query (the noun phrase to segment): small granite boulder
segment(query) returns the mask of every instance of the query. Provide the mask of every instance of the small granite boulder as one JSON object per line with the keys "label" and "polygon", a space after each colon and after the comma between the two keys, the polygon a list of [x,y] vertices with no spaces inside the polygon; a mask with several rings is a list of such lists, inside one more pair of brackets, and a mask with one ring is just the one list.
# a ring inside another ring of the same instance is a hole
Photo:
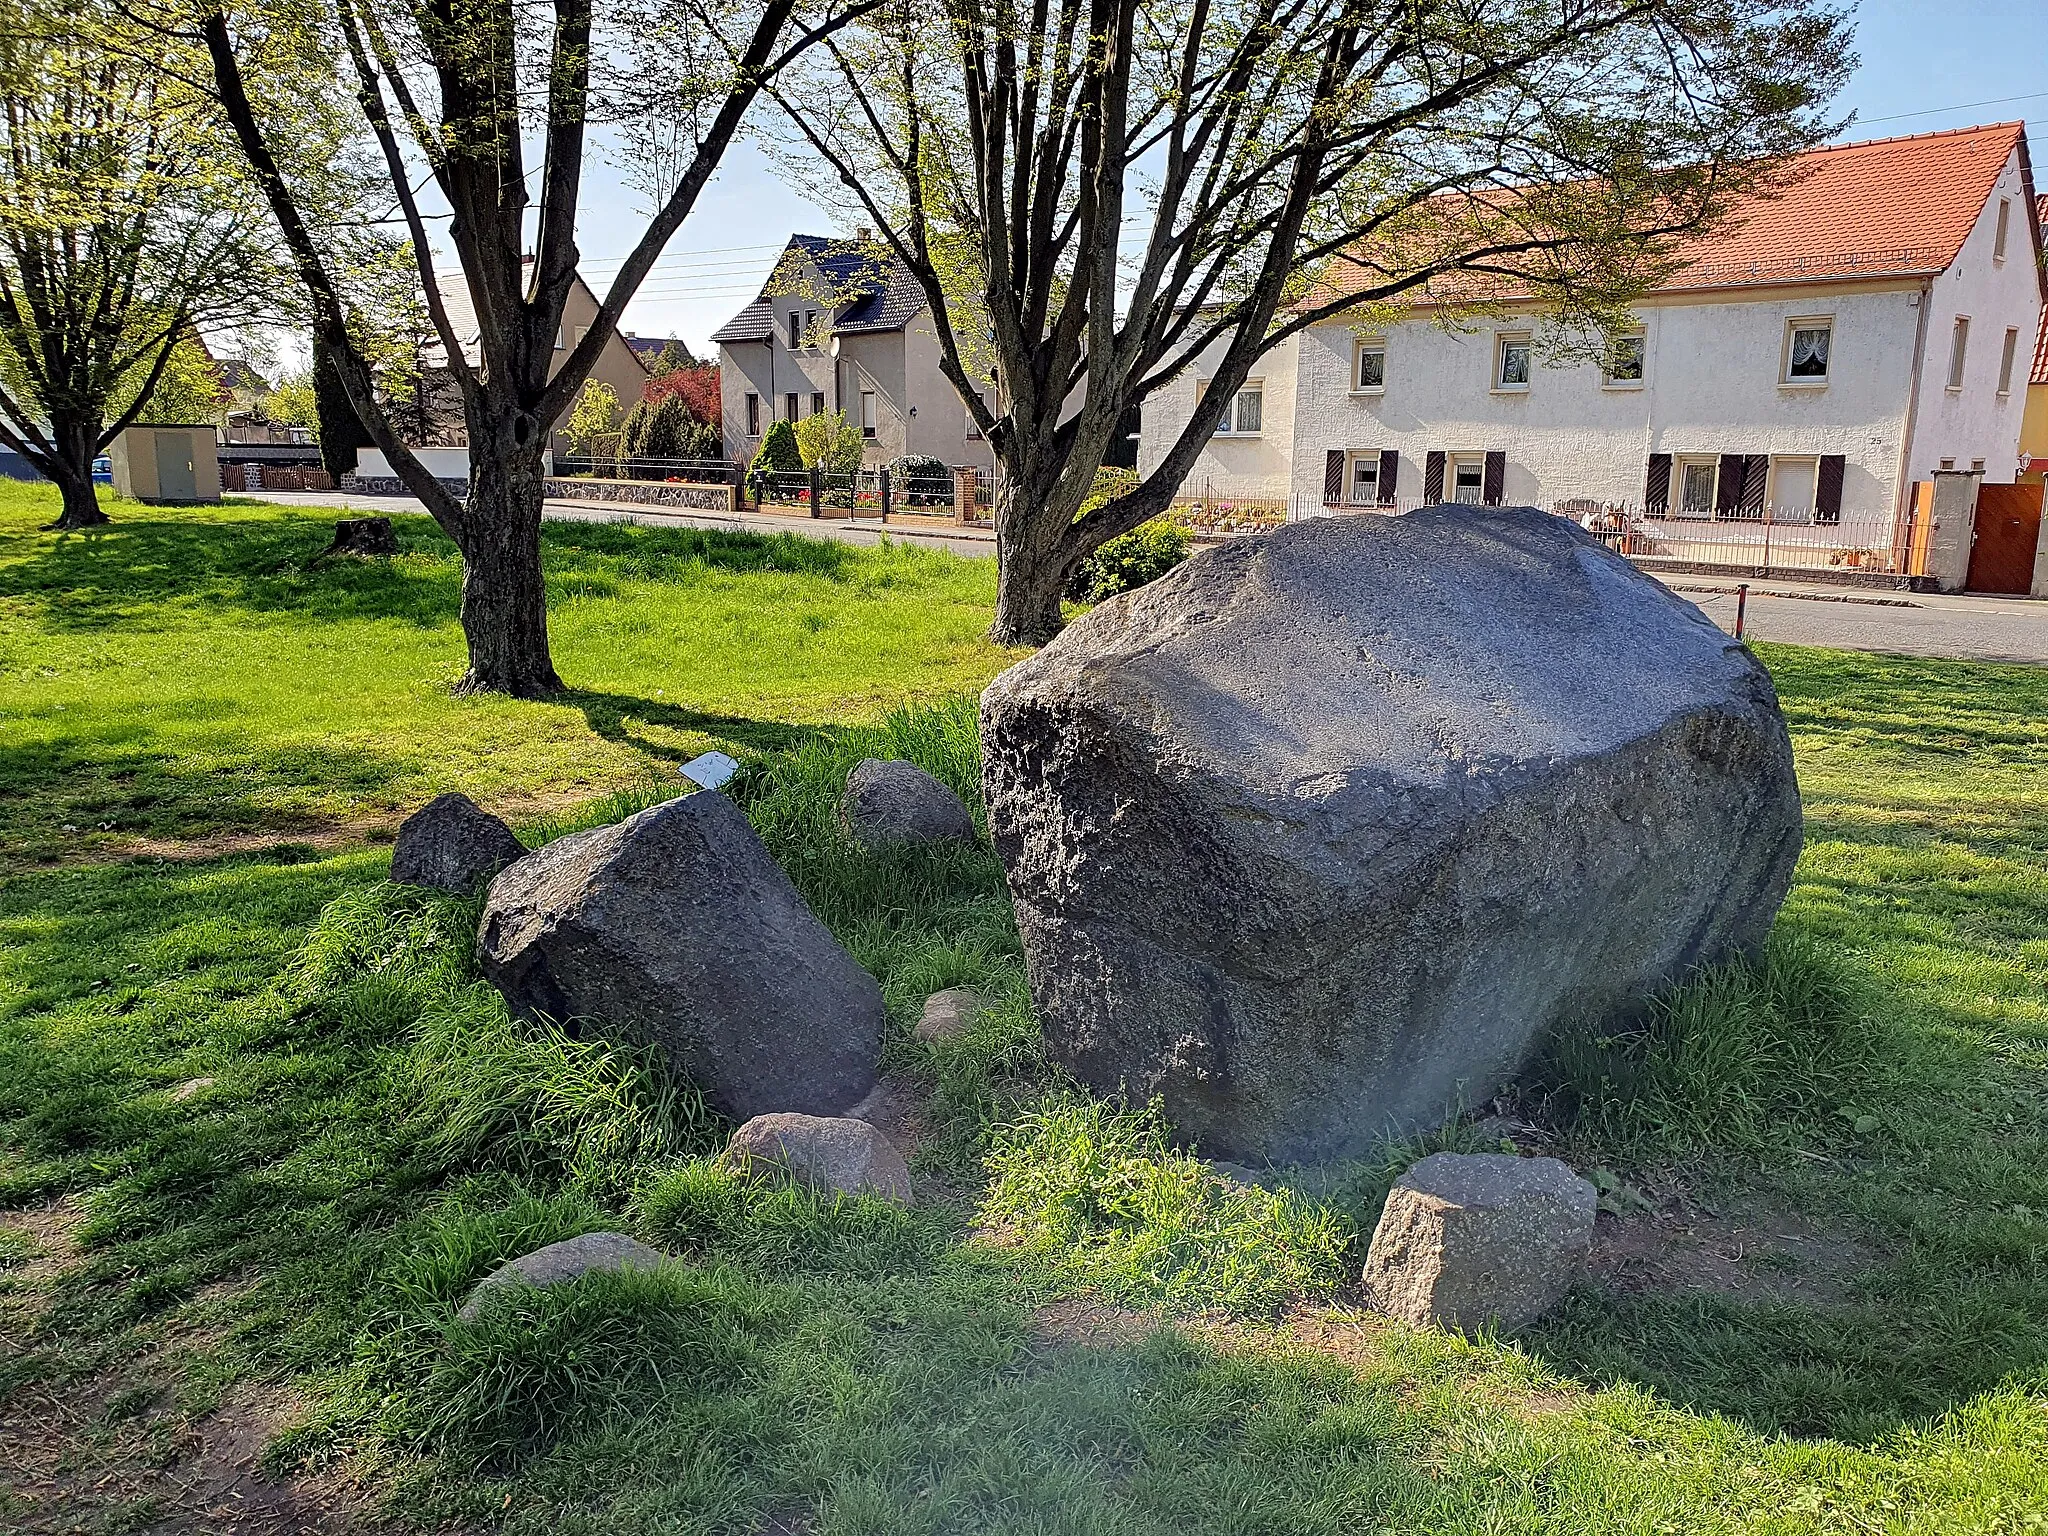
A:
{"label": "small granite boulder", "polygon": [[979,995],[970,988],[953,988],[934,993],[925,1002],[920,1021],[914,1031],[916,1039],[927,1044],[948,1041],[958,1036],[984,1011]]}
{"label": "small granite boulder", "polygon": [[702,790],[608,825],[560,838],[506,869],[490,886],[477,942],[481,968],[517,1012],[577,1028],[585,1020],[620,1039],[657,1047],[676,1071],[701,1087],[715,1108],[736,1121],[777,1109],[836,1114],[860,1102],[875,1084],[885,1009],[879,987],[815,916],[736,806],[718,791]]}
{"label": "small granite boulder", "polygon": [[1468,1331],[1490,1321],[1510,1330],[1535,1320],[1560,1301],[1583,1267],[1590,1246],[1598,1199],[1594,1187],[1557,1159],[1444,1152],[1418,1160],[1392,1189],[1373,1237],[1362,1279],[1373,1306],[1416,1325],[1441,1324]]}
{"label": "small granite boulder", "polygon": [[842,821],[853,840],[865,848],[904,843],[930,844],[951,841],[973,842],[977,835],[970,812],[955,792],[932,775],[908,761],[865,758],[849,773],[840,807]]}
{"label": "small granite boulder", "polygon": [[437,797],[403,821],[395,843],[390,878],[394,883],[415,885],[466,896],[528,851],[504,822],[485,812],[462,793],[447,793]]}
{"label": "small granite boulder", "polygon": [[478,1283],[458,1314],[465,1321],[474,1319],[493,1295],[515,1285],[547,1286],[569,1281],[591,1272],[657,1268],[668,1256],[616,1231],[583,1234],[542,1248],[505,1263]]}
{"label": "small granite boulder", "polygon": [[914,1203],[909,1173],[902,1154],[879,1130],[864,1121],[850,1118],[827,1118],[791,1113],[760,1114],[740,1127],[727,1146],[726,1158],[733,1166],[777,1168],[798,1182],[822,1193],[871,1193],[906,1204]]}

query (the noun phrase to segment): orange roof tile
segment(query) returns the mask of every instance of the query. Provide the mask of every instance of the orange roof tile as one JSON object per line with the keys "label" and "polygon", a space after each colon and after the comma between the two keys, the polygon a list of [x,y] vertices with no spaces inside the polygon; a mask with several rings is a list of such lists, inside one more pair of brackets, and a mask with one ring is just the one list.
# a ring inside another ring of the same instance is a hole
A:
{"label": "orange roof tile", "polygon": [[1751,198],[1739,207],[1725,232],[1690,246],[1685,266],[1663,286],[1680,289],[1868,275],[1930,275],[1951,266],[2025,130],[2016,122],[1822,148],[1794,159],[1791,183],[1775,198]]}
{"label": "orange roof tile", "polygon": [[[1743,199],[1720,230],[1680,247],[1681,265],[1653,291],[1696,290],[1870,277],[1928,276],[1951,266],[2016,146],[2026,172],[2025,124],[2014,122],[1827,147],[1792,158],[1775,190]],[[1510,278],[1479,279],[1469,273],[1453,272],[1430,283],[1407,302],[1460,302],[1483,297],[1510,299],[1521,286]],[[1379,273],[1369,245],[1356,248],[1357,268],[1340,257],[1323,276],[1324,293],[1365,287]],[[2029,221],[2028,240],[2035,241],[2044,219]]]}

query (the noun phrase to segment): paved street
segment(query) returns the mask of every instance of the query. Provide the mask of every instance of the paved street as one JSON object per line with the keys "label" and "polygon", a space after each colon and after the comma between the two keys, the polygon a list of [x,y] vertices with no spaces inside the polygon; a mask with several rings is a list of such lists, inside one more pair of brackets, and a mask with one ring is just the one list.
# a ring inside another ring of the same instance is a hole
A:
{"label": "paved street", "polygon": [[[1812,587],[1787,583],[1752,584],[1746,605],[1745,630],[1749,638],[1852,649],[1932,656],[2048,664],[2048,601],[1966,595],[1958,596]],[[1718,578],[1673,576],[1667,584],[1696,603],[1723,628],[1732,632],[1736,608],[1735,583]]]}
{"label": "paved street", "polygon": [[[1772,582],[1751,584],[1746,611],[1746,634],[1762,640],[1907,654],[2048,664],[2048,601],[1976,596],[1950,596]],[[623,507],[614,504],[549,501],[545,515],[558,520],[625,520],[649,526],[696,526],[751,531],[783,531],[872,545],[885,535],[878,522],[847,523],[743,512],[719,514]],[[1724,578],[1674,575],[1666,583],[1696,603],[1724,629],[1733,630],[1736,605],[1735,582]],[[367,512],[421,512],[423,507],[412,498],[352,496],[343,492],[266,492],[264,498],[287,504],[327,505]],[[977,556],[994,554],[993,535],[983,530],[935,530],[891,525],[885,536]]]}

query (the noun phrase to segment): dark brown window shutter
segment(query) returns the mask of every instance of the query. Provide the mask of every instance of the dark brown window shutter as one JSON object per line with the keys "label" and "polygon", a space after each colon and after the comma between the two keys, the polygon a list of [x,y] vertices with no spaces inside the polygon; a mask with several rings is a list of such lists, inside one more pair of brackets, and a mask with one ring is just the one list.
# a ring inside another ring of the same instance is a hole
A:
{"label": "dark brown window shutter", "polygon": [[1482,500],[1485,505],[1496,506],[1501,505],[1503,498],[1505,465],[1506,461],[1504,451],[1487,451],[1484,461],[1482,489]]}
{"label": "dark brown window shutter", "polygon": [[1325,472],[1323,499],[1325,505],[1336,505],[1343,501],[1346,454],[1344,450],[1332,448],[1326,451]]}
{"label": "dark brown window shutter", "polygon": [[1741,512],[1746,517],[1760,518],[1764,515],[1769,475],[1769,455],[1746,455],[1741,500]]}
{"label": "dark brown window shutter", "polygon": [[1379,502],[1384,505],[1392,505],[1396,498],[1399,470],[1399,456],[1397,451],[1389,449],[1380,452],[1377,492]]}
{"label": "dark brown window shutter", "polygon": [[1431,504],[1441,502],[1443,496],[1446,456],[1443,451],[1432,450],[1426,453],[1423,494],[1424,503]]}
{"label": "dark brown window shutter", "polygon": [[1649,455],[1644,498],[1645,516],[1664,517],[1668,512],[1672,473],[1673,456],[1667,453]]}
{"label": "dark brown window shutter", "polygon": [[1746,463],[1746,456],[1737,454],[1724,454],[1719,457],[1716,488],[1715,515],[1722,518],[1737,516],[1740,510]]}
{"label": "dark brown window shutter", "polygon": [[1841,504],[1845,478],[1846,460],[1844,455],[1823,455],[1819,461],[1816,490],[1815,522],[1825,524],[1839,524],[1841,517]]}

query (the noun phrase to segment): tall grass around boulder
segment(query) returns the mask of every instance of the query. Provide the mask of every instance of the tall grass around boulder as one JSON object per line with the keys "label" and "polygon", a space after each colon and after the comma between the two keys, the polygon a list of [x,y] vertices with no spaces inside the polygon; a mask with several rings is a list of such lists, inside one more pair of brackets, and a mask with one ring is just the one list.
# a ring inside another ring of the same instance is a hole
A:
{"label": "tall grass around boulder", "polygon": [[1525,1087],[1545,1114],[1577,1138],[1629,1161],[1754,1149],[1824,1135],[1857,1092],[1859,1070],[1874,1053],[1873,1026],[1856,978],[1839,957],[1780,929],[1773,934],[1760,957],[1703,969],[1676,987],[1651,999],[1632,1022],[1600,1028],[1582,1026],[1557,1031],[1525,1079]]}
{"label": "tall grass around boulder", "polygon": [[1157,1104],[1138,1110],[1072,1093],[1055,1095],[1001,1131],[988,1157],[990,1185],[980,1213],[983,1226],[1050,1267],[1055,1274],[1123,1305],[1255,1311],[1272,1308],[1303,1292],[1324,1292],[1339,1281],[1350,1234],[1329,1210],[1293,1195],[1235,1183],[1171,1143]]}

